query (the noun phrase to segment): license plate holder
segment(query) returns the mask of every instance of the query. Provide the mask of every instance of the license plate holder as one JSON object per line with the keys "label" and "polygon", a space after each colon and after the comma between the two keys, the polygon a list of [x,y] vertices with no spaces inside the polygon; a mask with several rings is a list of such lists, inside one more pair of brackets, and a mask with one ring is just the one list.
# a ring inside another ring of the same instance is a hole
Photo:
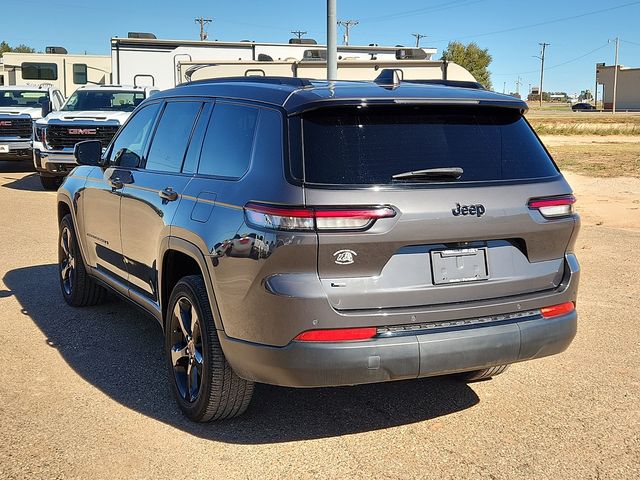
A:
{"label": "license plate holder", "polygon": [[489,279],[488,264],[488,253],[486,247],[474,248],[463,248],[431,251],[431,262],[433,279],[433,283],[437,285],[445,284],[462,283]]}
{"label": "license plate holder", "polygon": [[0,145],[0,153],[9,153],[9,145]]}

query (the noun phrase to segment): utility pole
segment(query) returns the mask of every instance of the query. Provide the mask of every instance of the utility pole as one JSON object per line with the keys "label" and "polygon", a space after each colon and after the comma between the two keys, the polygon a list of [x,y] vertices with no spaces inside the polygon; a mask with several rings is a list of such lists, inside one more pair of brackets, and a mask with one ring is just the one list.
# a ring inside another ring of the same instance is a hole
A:
{"label": "utility pole", "polygon": [[205,28],[204,28],[206,24],[212,23],[213,19],[205,19],[205,18],[201,16],[201,17],[195,19],[195,23],[199,23],[200,25],[200,41],[204,41],[208,38],[208,34],[205,32]]}
{"label": "utility pole", "polygon": [[615,114],[616,112],[617,90],[617,85],[619,65],[619,37],[615,37],[615,68],[614,77],[613,92],[613,96],[612,113]]}
{"label": "utility pole", "polygon": [[540,57],[536,57],[541,60],[541,66],[540,87],[540,91],[539,93],[540,95],[539,104],[541,108],[542,106],[543,90],[544,68],[545,57],[546,47],[551,45],[549,44],[551,43],[538,43],[541,47],[541,53]]}
{"label": "utility pole", "polygon": [[414,36],[416,39],[416,48],[419,48],[421,39],[426,37],[427,35],[422,34],[418,33],[413,33],[412,36]]}
{"label": "utility pole", "polygon": [[519,97],[520,94],[519,93],[520,86],[522,85],[521,78],[519,75],[516,82],[515,81],[516,89],[516,93]]}
{"label": "utility pole", "polygon": [[344,27],[345,31],[343,38],[343,45],[349,45],[349,36],[350,28],[355,26],[359,24],[359,21],[355,20],[345,20],[343,21],[338,21],[337,24],[343,27]]}
{"label": "utility pole", "polygon": [[508,82],[504,81],[503,86],[503,94],[507,93],[506,92],[506,83]]}
{"label": "utility pole", "polygon": [[336,0],[327,0],[327,80],[332,81],[337,80],[337,41]]}
{"label": "utility pole", "polygon": [[289,32],[291,33],[296,36],[297,36],[298,39],[301,39],[303,35],[307,34],[309,32],[305,31],[295,30],[297,31],[293,31]]}

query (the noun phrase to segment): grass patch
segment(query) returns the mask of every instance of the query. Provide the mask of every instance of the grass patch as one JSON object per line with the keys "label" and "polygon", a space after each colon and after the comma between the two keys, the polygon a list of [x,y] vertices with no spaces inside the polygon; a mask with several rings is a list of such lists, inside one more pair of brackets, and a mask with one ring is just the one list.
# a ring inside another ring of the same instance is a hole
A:
{"label": "grass patch", "polygon": [[640,135],[640,115],[624,114],[615,115],[604,113],[585,113],[581,112],[562,114],[544,114],[537,112],[526,117],[538,134],[543,135],[627,135],[636,136]]}
{"label": "grass patch", "polygon": [[640,124],[626,123],[598,123],[576,122],[569,123],[557,122],[541,122],[531,121],[532,125],[538,134],[543,135],[599,135],[603,136],[612,135],[632,135],[630,136],[640,135]]}
{"label": "grass patch", "polygon": [[598,177],[607,177],[626,176],[640,178],[640,143],[599,143],[587,145],[567,145],[547,147],[554,159],[561,169],[581,174]]}

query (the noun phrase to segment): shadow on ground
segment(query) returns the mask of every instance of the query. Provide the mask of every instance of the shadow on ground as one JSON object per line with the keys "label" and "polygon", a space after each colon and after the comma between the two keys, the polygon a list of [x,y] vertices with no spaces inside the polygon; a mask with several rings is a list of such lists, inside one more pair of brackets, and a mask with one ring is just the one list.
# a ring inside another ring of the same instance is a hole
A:
{"label": "shadow on ground", "polygon": [[122,301],[112,300],[103,306],[80,309],[69,308],[62,299],[59,290],[56,265],[42,265],[9,271],[2,280],[21,305],[25,321],[33,321],[45,335],[47,345],[57,349],[65,360],[79,375],[113,399],[131,409],[202,438],[240,444],[260,444],[322,438],[375,430],[423,421],[469,408],[480,402],[478,397],[467,385],[444,377],[350,387],[315,389],[297,389],[258,385],[248,412],[240,418],[209,424],[194,424],[181,415],[170,394],[162,347],[162,331],[154,320]]}
{"label": "shadow on ground", "polygon": [[[25,176],[12,176],[9,172],[9,174],[0,170],[0,182],[2,187],[4,187],[16,190],[29,191],[35,191],[44,192],[41,182],[37,173],[32,173]],[[19,174],[23,172],[15,172]]]}

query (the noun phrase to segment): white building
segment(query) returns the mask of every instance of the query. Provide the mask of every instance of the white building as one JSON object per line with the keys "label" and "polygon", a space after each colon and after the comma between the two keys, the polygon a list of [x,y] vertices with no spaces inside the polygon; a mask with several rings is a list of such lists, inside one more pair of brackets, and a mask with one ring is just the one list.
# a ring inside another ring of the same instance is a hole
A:
{"label": "white building", "polygon": [[[631,68],[619,65],[618,70],[616,101],[616,110],[620,111],[629,110],[640,111],[640,68]],[[596,80],[598,85],[603,85],[604,109],[611,110],[613,106],[614,81],[615,67],[612,65],[608,66],[601,63],[596,65]]]}

